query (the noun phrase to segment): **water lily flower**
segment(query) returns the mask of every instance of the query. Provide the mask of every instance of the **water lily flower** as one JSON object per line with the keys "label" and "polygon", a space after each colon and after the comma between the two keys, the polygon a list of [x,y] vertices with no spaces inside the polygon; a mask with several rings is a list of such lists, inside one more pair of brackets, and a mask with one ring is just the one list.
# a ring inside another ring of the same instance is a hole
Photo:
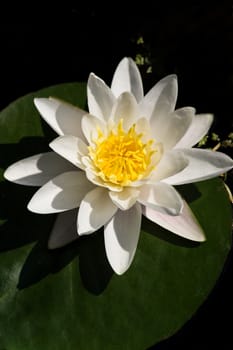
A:
{"label": "water lily flower", "polygon": [[[192,148],[208,131],[213,120],[212,114],[196,114],[194,108],[190,107],[175,109],[177,98],[177,75],[169,75],[162,79],[144,96],[141,74],[132,58],[123,58],[116,69],[110,87],[101,79],[91,72],[87,85],[87,98],[89,113],[55,98],[34,98],[35,105],[43,119],[60,135],[50,143],[51,152],[36,155],[19,161],[8,168],[4,174],[5,178],[18,184],[41,186],[30,200],[28,207],[30,211],[41,214],[52,213],[59,213],[49,240],[49,248],[57,248],[70,242],[80,235],[88,235],[103,227],[106,254],[110,264],[117,274],[123,274],[129,267],[134,257],[139,238],[142,214],[157,224],[184,238],[201,242],[206,239],[203,231],[188,205],[174,186],[191,183],[215,177],[233,168],[233,160],[224,153]],[[75,221],[76,232],[71,231]]]}

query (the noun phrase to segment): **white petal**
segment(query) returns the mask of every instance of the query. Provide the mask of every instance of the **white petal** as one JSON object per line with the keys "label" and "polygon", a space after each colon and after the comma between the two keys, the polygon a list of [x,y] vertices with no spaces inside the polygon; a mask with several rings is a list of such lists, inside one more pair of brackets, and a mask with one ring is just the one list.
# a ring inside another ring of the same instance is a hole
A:
{"label": "white petal", "polygon": [[178,216],[173,216],[163,213],[154,210],[148,207],[143,207],[143,214],[150,220],[168,230],[182,237],[195,241],[200,242],[205,241],[205,236],[203,230],[186,202],[184,201],[182,213]]}
{"label": "white petal", "polygon": [[139,238],[140,233],[141,221],[141,206],[137,203],[132,207],[126,211],[119,210],[113,218],[106,224],[104,232],[105,246],[107,257],[110,264],[115,272],[120,275],[124,273],[128,269],[131,264],[135,254]]}
{"label": "white petal", "polygon": [[85,156],[88,152],[87,145],[80,139],[74,136],[70,135],[64,135],[66,136],[61,136],[52,141],[49,145],[55,152],[66,159],[74,165],[81,168],[82,169],[84,169],[83,165],[82,165],[80,157],[78,157],[79,152],[81,152],[81,156]]}
{"label": "white petal", "polygon": [[59,175],[48,182],[36,192],[30,201],[28,205],[28,209],[33,212],[43,214],[60,212],[75,208],[79,206],[83,198],[89,190],[90,191],[94,186],[87,180],[84,172],[80,171],[71,171]]}
{"label": "white petal", "polygon": [[199,142],[207,133],[213,121],[213,115],[211,114],[197,114],[199,115],[195,115],[191,124],[187,131],[180,141],[176,144],[175,148],[188,148],[193,146]]}
{"label": "white petal", "polygon": [[181,152],[177,150],[171,150],[173,151],[166,152],[162,157],[161,161],[160,161],[155,169],[152,174],[151,177],[152,182],[159,181],[174,175],[175,174],[179,173],[181,171],[188,165],[188,161],[184,155],[183,152]]}
{"label": "white petal", "polygon": [[183,153],[189,162],[187,167],[179,173],[164,180],[164,182],[168,183],[172,185],[178,185],[190,183],[208,179],[215,177],[230,170],[233,166],[233,161],[230,157],[223,153],[219,152],[215,152],[210,150],[196,149],[182,149]]}
{"label": "white petal", "polygon": [[8,180],[12,182],[24,185],[33,186],[42,186],[52,178],[66,171],[72,170],[74,167],[67,161],[55,153],[53,152],[48,152],[35,155],[21,160],[13,164],[7,168],[3,176]]}
{"label": "white petal", "polygon": [[137,133],[142,135],[142,141],[146,143],[148,141],[152,139],[152,132],[149,121],[148,122],[147,118],[141,117],[143,118],[139,118],[136,123],[136,127],[135,129]]}
{"label": "white petal", "polygon": [[102,188],[96,188],[86,194],[86,195],[82,201],[79,209],[77,226],[78,228],[78,233],[81,235],[85,234],[89,234],[97,230],[108,222],[116,212],[117,208],[113,203],[109,197],[107,190]]}
{"label": "white petal", "polygon": [[60,135],[68,134],[76,136],[82,139],[84,138],[81,128],[81,122],[82,116],[87,114],[87,112],[76,107],[70,104],[55,98],[35,98],[34,103],[38,110],[41,115],[44,119],[54,130],[56,132]]}
{"label": "white petal", "polygon": [[117,67],[114,74],[111,86],[111,89],[116,97],[120,96],[123,92],[129,92],[133,94],[138,102],[142,100],[143,96],[143,88],[141,76],[140,72],[135,62],[130,58],[125,58],[120,61],[120,62]]}
{"label": "white petal", "polygon": [[166,115],[154,115],[154,119],[151,119],[150,123],[152,132],[154,137],[158,142],[162,142],[165,151],[173,148],[177,143],[184,135],[187,131],[191,124],[195,114],[195,109],[190,107],[185,107]]}
{"label": "white petal", "polygon": [[109,195],[114,204],[120,209],[123,210],[127,210],[131,208],[135,203],[137,200],[138,196],[140,192],[138,189],[132,188],[125,188],[120,192],[113,191],[109,192]]}
{"label": "white petal", "polygon": [[73,209],[62,213],[59,213],[57,217],[50,235],[48,242],[48,248],[50,249],[54,249],[59,248],[68,244],[72,242],[78,238],[76,221],[77,213],[77,209]]}
{"label": "white petal", "polygon": [[183,206],[183,201],[181,197],[177,191],[171,186],[164,183],[157,183],[153,185],[145,185],[141,187],[140,196],[139,194],[138,200],[141,204],[163,213],[171,215],[178,215],[181,213]]}
{"label": "white petal", "polygon": [[145,96],[139,105],[140,115],[148,118],[149,120],[153,116],[161,117],[169,113],[174,111],[176,103],[177,97],[178,92],[177,79],[176,75],[172,74],[172,75],[167,76],[159,81]]}
{"label": "white petal", "polygon": [[91,73],[88,80],[87,87],[87,93],[88,105],[90,114],[91,114],[99,118],[99,119],[107,121],[110,116],[113,105],[115,101],[115,97],[112,92],[110,88],[106,85],[104,81],[95,75],[96,74]]}
{"label": "white petal", "polygon": [[113,108],[111,118],[116,126],[119,123],[120,119],[123,119],[123,126],[126,132],[129,129],[136,120],[137,112],[137,103],[133,95],[127,92],[125,92],[120,95],[116,101],[116,102]]}
{"label": "white petal", "polygon": [[101,130],[104,134],[106,131],[106,124],[102,121],[99,119],[95,117],[90,115],[87,115],[82,118],[82,123],[81,121],[82,126],[82,130],[89,144],[98,137],[98,130]]}

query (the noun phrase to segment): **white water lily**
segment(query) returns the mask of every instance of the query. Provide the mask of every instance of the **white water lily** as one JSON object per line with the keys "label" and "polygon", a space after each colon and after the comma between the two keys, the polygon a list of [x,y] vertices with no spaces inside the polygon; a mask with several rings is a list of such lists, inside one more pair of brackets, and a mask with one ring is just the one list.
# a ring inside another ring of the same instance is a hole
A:
{"label": "white water lily", "polygon": [[[89,113],[55,98],[35,98],[35,105],[43,118],[60,135],[49,144],[53,152],[36,155],[22,160],[10,166],[5,172],[4,177],[10,181],[26,185],[42,186],[34,195],[28,205],[28,209],[36,213],[59,213],[49,240],[49,248],[56,248],[69,243],[80,235],[91,234],[103,226],[106,252],[110,265],[117,274],[123,274],[129,267],[134,257],[139,237],[142,214],[152,221],[176,234],[191,240],[200,242],[205,240],[204,233],[188,205],[173,186],[190,183],[215,177],[233,168],[233,160],[223,153],[192,148],[208,131],[213,120],[212,114],[195,114],[195,108],[186,107],[175,110],[177,95],[177,76],[170,75],[161,80],[144,96],[142,80],[135,62],[129,58],[124,58],[119,64],[114,74],[111,87],[93,73],[88,77],[87,94]],[[77,233],[71,229],[77,216]]]}

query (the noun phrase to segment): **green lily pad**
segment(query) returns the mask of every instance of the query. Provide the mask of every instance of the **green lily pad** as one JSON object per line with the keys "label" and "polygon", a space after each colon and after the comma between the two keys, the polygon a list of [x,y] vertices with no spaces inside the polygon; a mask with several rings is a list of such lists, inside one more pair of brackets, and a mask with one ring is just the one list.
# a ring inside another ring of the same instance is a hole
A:
{"label": "green lily pad", "polygon": [[[83,238],[61,249],[51,251],[47,250],[47,240],[56,215],[39,215],[28,212],[25,206],[36,189],[6,182],[1,176],[0,191],[0,349],[19,350],[64,350],[109,349],[140,350],[145,349],[172,335],[187,322],[209,295],[220,275],[231,246],[231,207],[223,183],[219,178],[194,184],[176,187],[188,202],[205,231],[208,241],[199,244],[180,238],[144,219],[137,251],[131,267],[124,275],[120,276],[114,274],[106,259],[102,230]],[[1,175],[7,166],[24,157],[48,150],[48,142],[56,135],[40,117],[33,104],[33,97],[53,95],[84,108],[86,101],[86,85],[82,83],[69,83],[55,86],[30,94],[15,101],[0,113],[0,159]]]}

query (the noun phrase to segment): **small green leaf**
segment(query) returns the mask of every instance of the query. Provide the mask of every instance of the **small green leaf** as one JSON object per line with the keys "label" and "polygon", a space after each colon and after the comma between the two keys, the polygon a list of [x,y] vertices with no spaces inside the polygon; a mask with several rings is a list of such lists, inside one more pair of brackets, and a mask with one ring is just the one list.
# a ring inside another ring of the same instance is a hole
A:
{"label": "small green leaf", "polygon": [[[115,275],[108,264],[105,253],[102,229],[90,236],[81,238],[66,247],[52,251],[47,250],[47,240],[55,218],[55,215],[39,215],[28,212],[25,206],[36,189],[13,184],[2,180],[0,185],[0,349],[19,350],[84,350],[89,349],[93,350],[106,349],[142,350],[174,334],[196,311],[208,296],[220,275],[231,246],[231,208],[223,182],[218,178],[204,182],[177,187],[189,204],[203,227],[207,238],[206,242],[199,244],[182,239],[144,219],[140,238],[135,258],[129,270],[122,276]],[[8,165],[21,158],[48,150],[48,142],[56,135],[40,117],[33,104],[33,97],[53,95],[84,108],[86,101],[86,84],[72,83],[54,86],[18,99],[0,113],[1,174]]]}

